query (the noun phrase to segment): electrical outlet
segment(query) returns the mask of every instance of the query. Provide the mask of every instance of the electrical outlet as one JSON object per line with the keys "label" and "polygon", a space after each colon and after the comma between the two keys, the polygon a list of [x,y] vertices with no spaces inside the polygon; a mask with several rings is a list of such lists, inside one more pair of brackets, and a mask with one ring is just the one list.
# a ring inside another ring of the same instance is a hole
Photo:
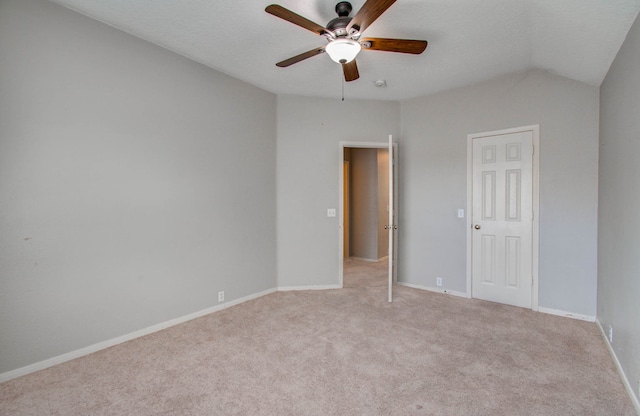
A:
{"label": "electrical outlet", "polygon": [[612,343],[613,341],[613,329],[611,325],[609,325],[609,332],[608,336],[609,338],[609,342]]}
{"label": "electrical outlet", "polygon": [[443,281],[442,277],[436,277],[436,286],[441,287],[443,283]]}
{"label": "electrical outlet", "polygon": [[220,302],[224,301],[224,291],[219,291],[218,294],[218,302]]}

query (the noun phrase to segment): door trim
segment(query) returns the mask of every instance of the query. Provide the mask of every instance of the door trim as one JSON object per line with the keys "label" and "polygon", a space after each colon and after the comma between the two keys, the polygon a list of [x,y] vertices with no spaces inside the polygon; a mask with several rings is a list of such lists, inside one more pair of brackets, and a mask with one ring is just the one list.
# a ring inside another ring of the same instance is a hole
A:
{"label": "door trim", "polygon": [[[338,198],[338,232],[339,236],[338,253],[338,264],[339,278],[338,287],[343,289],[343,274],[344,230],[344,191],[343,187],[344,183],[344,172],[343,168],[344,158],[344,148],[360,148],[383,149],[388,149],[389,145],[388,142],[365,142],[339,141],[339,150],[338,155],[339,159]],[[393,163],[394,175],[394,182],[396,191],[394,197],[394,205],[396,205],[397,199],[397,163]],[[394,233],[394,257],[397,258],[397,233]],[[394,264],[393,278],[397,280],[397,260]],[[394,157],[397,158],[397,143],[394,143]],[[398,213],[396,208],[396,223],[398,220]],[[390,159],[390,164],[393,162]]]}
{"label": "door trim", "polygon": [[466,290],[468,299],[472,297],[472,220],[473,158],[472,147],[473,139],[523,132],[531,131],[533,136],[532,184],[532,208],[533,212],[532,233],[532,310],[539,311],[539,178],[540,156],[540,124],[486,132],[467,134],[467,231],[467,286]]}

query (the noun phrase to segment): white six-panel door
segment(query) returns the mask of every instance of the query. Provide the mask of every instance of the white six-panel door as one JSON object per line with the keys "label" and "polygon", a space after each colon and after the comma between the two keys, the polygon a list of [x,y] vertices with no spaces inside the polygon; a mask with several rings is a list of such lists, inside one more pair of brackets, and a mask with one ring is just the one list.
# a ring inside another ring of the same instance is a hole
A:
{"label": "white six-panel door", "polygon": [[533,260],[532,255],[533,241],[533,130],[472,138],[472,201],[471,224],[471,297],[528,308],[532,308]]}

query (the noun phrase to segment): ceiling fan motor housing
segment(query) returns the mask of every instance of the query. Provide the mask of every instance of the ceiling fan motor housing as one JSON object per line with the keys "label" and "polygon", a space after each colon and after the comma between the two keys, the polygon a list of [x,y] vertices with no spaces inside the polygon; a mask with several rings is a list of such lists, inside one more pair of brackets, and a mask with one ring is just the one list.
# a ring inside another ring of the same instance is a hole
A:
{"label": "ceiling fan motor housing", "polygon": [[349,34],[346,29],[348,25],[352,19],[349,15],[352,10],[352,6],[349,2],[343,1],[336,4],[335,10],[338,15],[338,17],[332,20],[327,24],[326,29],[332,32],[335,37],[344,37]]}
{"label": "ceiling fan motor housing", "polygon": [[353,19],[350,17],[337,17],[329,22],[326,28],[330,31],[337,37],[345,37],[348,33],[346,29],[349,23]]}

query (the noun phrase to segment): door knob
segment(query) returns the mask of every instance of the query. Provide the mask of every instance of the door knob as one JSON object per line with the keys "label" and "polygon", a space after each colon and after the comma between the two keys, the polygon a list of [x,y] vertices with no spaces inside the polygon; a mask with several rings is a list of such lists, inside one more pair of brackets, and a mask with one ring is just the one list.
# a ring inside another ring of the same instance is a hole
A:
{"label": "door knob", "polygon": [[388,225],[384,225],[384,229],[387,230],[389,228]]}
{"label": "door knob", "polygon": [[481,226],[477,224],[474,228],[477,230],[481,229]]}

